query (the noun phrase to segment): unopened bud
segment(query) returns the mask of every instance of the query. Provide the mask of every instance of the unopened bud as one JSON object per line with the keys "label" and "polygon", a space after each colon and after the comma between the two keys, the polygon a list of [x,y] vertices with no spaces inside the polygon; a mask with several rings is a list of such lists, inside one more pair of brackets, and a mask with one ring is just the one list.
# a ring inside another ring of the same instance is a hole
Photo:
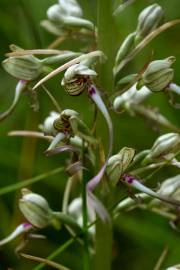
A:
{"label": "unopened bud", "polygon": [[138,42],[142,40],[144,38],[150,33],[158,27],[162,23],[164,16],[164,12],[162,8],[157,4],[153,4],[153,5],[146,7],[140,14],[138,18],[137,33],[136,38],[136,42]]}
{"label": "unopened bud", "polygon": [[40,61],[40,60],[31,55],[27,55],[29,56],[11,57],[10,57],[3,61],[2,64],[5,70],[11,75],[16,78],[27,81],[31,81],[39,77],[40,75],[43,71],[43,66]]}
{"label": "unopened bud", "polygon": [[128,167],[132,161],[135,154],[135,150],[131,148],[125,147],[121,149],[119,153],[109,158],[108,163],[106,170],[109,178],[112,184],[115,185],[117,184],[121,176],[125,171]]}
{"label": "unopened bud", "polygon": [[175,57],[171,56],[163,60],[159,60],[153,61],[149,64],[147,68],[143,74],[139,84],[138,88],[144,85],[149,88],[152,92],[157,92],[162,91],[167,88],[170,83],[172,82],[174,74],[174,70],[171,67],[175,60]]}
{"label": "unopened bud", "polygon": [[19,201],[19,207],[22,213],[29,223],[38,228],[44,228],[51,224],[52,224],[53,215],[53,211],[50,208],[48,203],[45,198],[41,196],[26,189],[23,189],[22,192],[22,197]]}
{"label": "unopened bud", "polygon": [[134,40],[136,35],[135,31],[134,33],[129,34],[125,39],[119,49],[117,53],[116,59],[115,61],[117,66],[126,56],[127,56],[134,47]]}
{"label": "unopened bud", "polygon": [[179,151],[180,143],[180,135],[177,133],[168,133],[161,136],[156,140],[151,149],[149,153],[145,158],[142,163],[145,164],[146,164],[153,161],[153,160],[160,159],[171,153],[174,154],[178,149]]}
{"label": "unopened bud", "polygon": [[131,74],[129,75],[128,75],[122,78],[118,81],[116,85],[118,86],[116,87],[126,87],[126,86],[131,84],[132,86],[133,82],[135,83],[139,75],[137,74]]}
{"label": "unopened bud", "polygon": [[167,179],[163,182],[162,183],[159,190],[158,189],[158,193],[164,196],[167,196],[174,197],[175,193],[179,191],[180,193],[180,174],[178,175],[174,176],[176,177],[172,177],[168,179]]}

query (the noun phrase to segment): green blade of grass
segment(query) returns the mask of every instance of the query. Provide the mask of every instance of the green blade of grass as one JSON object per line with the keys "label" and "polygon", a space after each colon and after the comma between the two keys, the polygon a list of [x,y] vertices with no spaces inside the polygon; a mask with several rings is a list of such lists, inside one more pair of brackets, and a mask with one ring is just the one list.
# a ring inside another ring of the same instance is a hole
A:
{"label": "green blade of grass", "polygon": [[0,189],[0,195],[3,195],[19,189],[32,184],[47,178],[50,176],[55,175],[63,171],[64,169],[64,167],[60,167],[42,174],[36,176],[31,178],[14,184],[4,187]]}

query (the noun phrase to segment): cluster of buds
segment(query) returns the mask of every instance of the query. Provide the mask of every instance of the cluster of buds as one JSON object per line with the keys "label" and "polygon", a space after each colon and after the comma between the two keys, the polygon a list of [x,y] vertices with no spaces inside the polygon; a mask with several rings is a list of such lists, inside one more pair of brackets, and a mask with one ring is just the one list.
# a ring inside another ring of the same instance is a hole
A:
{"label": "cluster of buds", "polygon": [[147,164],[156,161],[154,162],[165,160],[172,160],[172,159],[177,153],[180,149],[180,135],[177,133],[166,133],[168,134],[161,135],[154,143],[147,156],[143,159],[142,164],[145,165]]}
{"label": "cluster of buds", "polygon": [[81,8],[77,2],[76,0],[59,0],[57,4],[52,5],[47,11],[47,14],[48,20],[42,21],[42,26],[47,30],[52,33],[56,35],[66,34],[68,30],[73,30],[86,29],[92,31],[94,31],[94,27],[93,23],[88,20],[82,18],[83,13]]}
{"label": "cluster of buds", "polygon": [[116,57],[116,61],[115,62],[116,66],[134,49],[138,42],[139,42],[159,26],[160,26],[163,20],[164,14],[164,13],[161,7],[157,4],[153,4],[153,5],[147,7],[139,14],[137,27],[135,31],[127,36],[122,44],[119,49]]}

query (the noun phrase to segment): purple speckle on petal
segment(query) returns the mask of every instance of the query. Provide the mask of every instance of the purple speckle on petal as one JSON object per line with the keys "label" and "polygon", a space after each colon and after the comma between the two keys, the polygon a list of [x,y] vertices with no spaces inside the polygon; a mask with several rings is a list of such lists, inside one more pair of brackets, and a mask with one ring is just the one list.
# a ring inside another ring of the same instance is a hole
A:
{"label": "purple speckle on petal", "polygon": [[26,84],[27,82],[27,81],[22,79],[19,81],[23,84]]}
{"label": "purple speckle on petal", "polygon": [[131,184],[133,183],[134,179],[134,177],[130,175],[126,174],[123,175],[123,180],[128,183]]}
{"label": "purple speckle on petal", "polygon": [[91,96],[95,94],[96,92],[96,90],[94,86],[92,85],[91,85],[88,90],[88,91]]}
{"label": "purple speckle on petal", "polygon": [[32,225],[28,223],[23,223],[23,227],[26,229],[31,227]]}

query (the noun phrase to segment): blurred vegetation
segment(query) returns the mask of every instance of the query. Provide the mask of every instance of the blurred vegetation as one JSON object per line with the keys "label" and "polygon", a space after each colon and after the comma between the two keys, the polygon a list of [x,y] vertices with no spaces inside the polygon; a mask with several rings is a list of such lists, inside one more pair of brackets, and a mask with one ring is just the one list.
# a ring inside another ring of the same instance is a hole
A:
{"label": "blurred vegetation", "polygon": [[[178,232],[172,229],[166,219],[142,210],[136,210],[125,214],[121,214],[115,224],[113,251],[113,269],[136,270],[152,270],[165,247],[168,247],[168,253],[162,269],[180,262],[180,249]],[[55,109],[42,88],[39,92],[40,109],[38,113],[33,112],[28,103],[27,97],[23,96],[13,115],[1,124],[0,129],[0,187],[12,184],[58,167],[65,163],[68,155],[64,153],[52,158],[46,158],[43,153],[47,146],[46,142],[34,139],[7,137],[7,131],[27,129],[37,130],[39,125],[49,111]],[[0,60],[4,60],[4,54],[9,51],[9,44],[16,44],[26,49],[45,48],[55,38],[40,27],[40,21],[45,18],[47,8],[57,1],[49,0],[38,1],[34,0],[0,0],[0,33],[1,39]],[[151,124],[138,117],[131,118],[128,114],[116,115],[112,113],[115,130],[115,140],[113,153],[116,153],[123,146],[133,147],[138,151],[149,148],[160,131],[154,130]],[[147,46],[145,50],[137,56],[133,62],[124,69],[123,74],[134,73],[142,68],[149,60],[152,54],[154,59],[160,59],[172,55],[176,56],[175,71],[175,82],[180,84],[180,52],[179,48],[180,40],[180,26],[175,26],[162,34]],[[87,103],[87,97],[81,96],[75,99],[64,92],[60,85],[61,75],[47,82],[47,86],[53,93],[63,108],[71,108],[79,111],[84,121],[91,125],[92,121],[92,106],[81,106]],[[19,193],[12,192],[0,197],[0,238],[4,238],[22,219],[16,206]],[[67,177],[66,173],[60,173],[31,186],[34,192],[38,192],[47,198],[54,209],[61,209],[61,200]],[[155,1],[138,0],[119,15],[116,21],[116,47],[120,44],[127,34],[134,30],[139,12],[146,6]],[[61,244],[69,238],[69,234],[64,230],[57,232],[50,228],[45,230],[47,240],[32,241],[26,248],[27,253],[42,257],[46,257]],[[12,269],[25,270],[31,269],[36,265],[24,259],[18,259],[14,252],[17,241],[0,249],[0,270]],[[0,67],[0,111],[5,110],[11,102],[14,92],[16,81]],[[82,250],[76,242],[55,260],[67,265],[74,270],[82,269],[81,260]],[[150,98],[150,104],[156,106],[174,124],[179,125],[180,113],[169,105],[167,98],[160,93]],[[179,0],[161,0],[156,1],[165,9],[166,21],[180,17]],[[78,0],[84,9],[85,16],[96,22],[96,0]],[[152,186],[165,179],[178,173],[177,169],[165,168],[153,176]],[[97,132],[105,144],[107,140],[106,126],[99,115]],[[79,46],[78,42],[67,41],[62,44],[60,48],[78,51]]]}

